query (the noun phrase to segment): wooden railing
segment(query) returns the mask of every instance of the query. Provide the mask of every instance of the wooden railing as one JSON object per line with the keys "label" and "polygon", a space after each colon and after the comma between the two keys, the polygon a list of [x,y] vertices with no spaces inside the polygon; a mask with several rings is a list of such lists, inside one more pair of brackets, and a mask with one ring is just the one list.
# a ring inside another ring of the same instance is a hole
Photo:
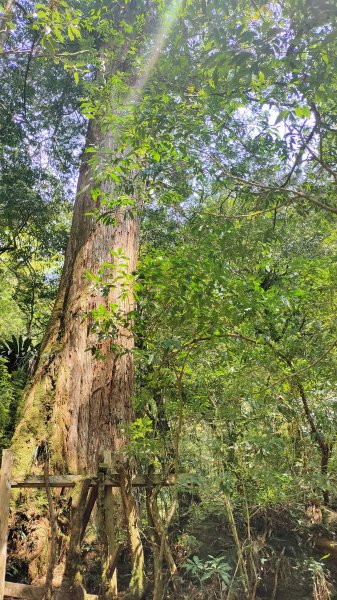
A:
{"label": "wooden railing", "polygon": [[[10,499],[11,488],[34,488],[38,489],[45,488],[46,484],[44,476],[32,476],[24,478],[18,477],[12,479],[13,453],[9,450],[3,450],[0,477],[0,600],[9,597],[31,600],[42,600],[45,592],[44,587],[40,587],[6,581],[7,544],[9,521]],[[156,474],[150,478],[143,475],[133,475],[131,482],[132,487],[171,486],[176,482],[176,475],[171,475],[164,479]],[[73,488],[77,482],[83,480],[84,475],[49,475],[48,480],[49,486],[53,488]],[[89,484],[91,488],[84,513],[84,521],[88,522],[97,497],[98,477],[91,477]],[[119,474],[111,473],[104,478],[104,487],[120,487]],[[72,594],[68,592],[55,590],[53,598],[57,600],[72,600]],[[99,596],[86,594],[87,600],[98,600]]]}

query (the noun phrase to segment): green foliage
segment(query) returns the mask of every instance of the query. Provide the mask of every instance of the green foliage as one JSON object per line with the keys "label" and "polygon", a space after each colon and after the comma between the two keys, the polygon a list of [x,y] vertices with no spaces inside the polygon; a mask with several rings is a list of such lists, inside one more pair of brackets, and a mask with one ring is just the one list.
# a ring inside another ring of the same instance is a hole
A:
{"label": "green foliage", "polygon": [[23,388],[26,382],[26,377],[23,371],[15,371],[9,374],[7,360],[0,355],[0,449],[8,447],[10,443],[11,436],[13,435],[19,412]]}
{"label": "green foliage", "polygon": [[196,555],[195,555],[184,563],[184,567],[187,573],[189,573],[198,579],[200,583],[206,582],[215,577],[219,579],[220,583],[227,587],[229,584],[231,579],[230,575],[231,567],[228,563],[225,556],[220,555],[216,557],[209,555],[208,561],[202,560]]}
{"label": "green foliage", "polygon": [[[110,340],[110,351],[116,355],[121,356],[127,351],[117,341],[120,329],[129,329],[133,318],[133,311],[127,311],[121,307],[130,294],[131,288],[136,293],[138,287],[133,274],[129,274],[127,269],[129,259],[125,254],[121,247],[115,251],[110,249],[110,253],[112,262],[104,262],[100,266],[96,275],[90,272],[86,273],[86,278],[91,283],[91,287],[99,292],[103,302],[83,316],[87,319],[90,319],[92,332],[97,336],[97,344],[88,348],[96,358],[101,359],[105,358],[100,349],[100,344],[105,340]],[[104,299],[108,298],[111,290],[115,291],[116,301],[103,304]]]}
{"label": "green foliage", "polygon": [[[193,209],[178,234],[185,243],[167,248],[164,257],[160,248],[146,249],[140,277],[143,284],[137,333],[142,340],[141,361],[151,363],[152,375],[147,379],[148,397],[155,385],[163,390],[167,414],[175,430],[178,411],[178,400],[174,387],[175,369],[183,369],[185,428],[181,452],[181,464],[186,470],[201,469],[191,456],[208,447],[210,464],[214,460],[218,470],[218,481],[210,473],[211,485],[205,492],[209,498],[211,488],[214,496],[221,490],[237,497],[243,480],[250,502],[268,503],[298,495],[299,487],[308,494],[313,489],[326,486],[336,491],[336,481],[323,475],[319,483],[314,471],[319,469],[315,435],[306,417],[297,384],[298,377],[304,386],[317,428],[332,445],[335,438],[333,426],[335,410],[334,394],[335,368],[335,316],[331,311],[335,291],[335,245],[330,243],[330,218],[318,216],[304,221],[293,212],[274,228],[272,218],[262,218],[252,229],[250,221],[243,221],[237,226],[213,217],[204,203],[204,216]],[[311,462],[310,476],[303,468],[304,452],[310,452]],[[325,390],[318,402],[318,389]],[[319,234],[313,223],[319,221]],[[205,461],[204,476],[209,476]]]}
{"label": "green foliage", "polygon": [[0,312],[2,316],[0,323],[0,338],[8,338],[12,334],[17,335],[25,329],[25,322],[24,317],[13,297],[14,288],[13,283],[13,277],[8,273],[0,272]]}
{"label": "green foliage", "polygon": [[1,358],[0,361],[0,396],[1,400],[0,405],[0,426],[2,431],[4,430],[8,422],[8,417],[10,405],[13,401],[13,389],[11,385],[11,377],[7,370],[6,363],[5,359]]}
{"label": "green foliage", "polygon": [[162,451],[163,450],[159,441],[154,434],[153,427],[153,420],[146,415],[135,420],[127,427],[122,431],[129,441],[125,450],[127,455],[131,458],[141,461],[144,467],[148,467],[150,465],[158,466],[160,464],[158,459]]}
{"label": "green foliage", "polygon": [[17,337],[13,335],[10,339],[4,339],[0,340],[0,354],[6,361],[8,372],[11,373],[15,370],[21,369],[27,371],[31,362],[36,354],[37,349],[33,346],[31,338],[23,338],[21,335]]}

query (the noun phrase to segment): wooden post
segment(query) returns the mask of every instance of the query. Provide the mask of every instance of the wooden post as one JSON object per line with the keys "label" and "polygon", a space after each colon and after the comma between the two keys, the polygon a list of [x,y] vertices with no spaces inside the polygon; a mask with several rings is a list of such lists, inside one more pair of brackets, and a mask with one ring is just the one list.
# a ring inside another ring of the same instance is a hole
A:
{"label": "wooden post", "polygon": [[61,591],[73,592],[72,600],[82,600],[87,596],[82,584],[82,579],[80,571],[81,555],[81,535],[84,511],[85,511],[85,505],[90,486],[90,479],[82,479],[77,485],[72,495],[71,522],[71,526],[68,553],[66,559],[64,572],[61,585]]}
{"label": "wooden post", "polygon": [[11,478],[13,459],[13,453],[9,450],[3,450],[2,457],[0,485],[0,600],[4,600],[5,588],[5,579],[6,569],[7,549],[8,525],[10,500]]}
{"label": "wooden post", "polygon": [[[106,549],[105,560],[103,564],[103,578],[106,590],[111,597],[117,597],[118,593],[117,572],[117,564],[123,545],[122,543],[118,542],[117,517],[118,507],[118,499],[116,495],[116,489],[105,487],[104,494],[104,501],[103,516],[106,535]],[[112,472],[113,463],[111,450],[104,450],[103,455],[103,459],[108,471]]]}
{"label": "wooden post", "polygon": [[131,491],[131,473],[129,468],[121,466],[119,471],[120,473],[120,484],[122,500],[124,508],[131,557],[132,569],[131,579],[129,585],[129,593],[124,597],[136,600],[140,600],[145,594],[146,583],[144,567],[144,553],[142,541],[138,524],[138,513],[136,503]]}

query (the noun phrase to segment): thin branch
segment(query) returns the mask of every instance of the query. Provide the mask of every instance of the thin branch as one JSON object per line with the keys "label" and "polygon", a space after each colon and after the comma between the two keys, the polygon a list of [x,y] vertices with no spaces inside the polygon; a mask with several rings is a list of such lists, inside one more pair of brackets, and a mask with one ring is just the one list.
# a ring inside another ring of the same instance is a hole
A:
{"label": "thin branch", "polygon": [[[31,53],[31,47],[28,48],[20,48],[4,50],[0,50],[0,56],[1,56]],[[80,50],[75,52],[71,52],[55,53],[55,58],[72,57],[81,54],[86,54],[90,53],[90,50]],[[33,56],[36,58],[50,58],[50,54],[40,51]],[[2,33],[0,30],[0,34]]]}
{"label": "thin branch", "polygon": [[318,130],[318,126],[317,121],[306,139],[304,139],[302,135],[302,131],[300,130],[299,134],[302,141],[302,144],[295,159],[294,163],[284,182],[281,186],[282,188],[286,187],[289,183],[297,167],[301,164],[304,153],[314,136]]}
{"label": "thin branch", "polygon": [[27,81],[30,67],[31,61],[33,57],[33,53],[35,45],[39,37],[39,36],[38,32],[34,37],[32,42],[31,49],[28,58],[25,73],[24,79],[23,94],[23,107],[25,118],[27,112],[26,108],[27,92]]}
{"label": "thin branch", "polygon": [[224,338],[228,338],[245,341],[252,344],[256,345],[258,343],[257,340],[250,338],[249,337],[239,333],[223,333],[225,334],[203,336],[199,338],[194,338],[194,339],[184,343],[182,347],[187,348],[196,345],[204,341],[209,341]]}
{"label": "thin branch", "polygon": [[333,214],[337,214],[337,208],[332,207],[323,203],[322,201],[318,200],[309,194],[296,190],[289,188],[278,186],[280,187],[271,186],[258,182],[254,180],[248,180],[232,175],[230,172],[223,170],[224,175],[243,185],[251,187],[256,187],[264,190],[282,194],[291,194],[298,198],[302,198],[307,201]]}
{"label": "thin branch", "polygon": [[311,369],[315,366],[320,363],[325,356],[330,353],[337,344],[337,337],[325,350],[321,355],[306,367],[303,368],[298,370],[293,373],[293,377],[297,376],[298,374],[302,373]]}
{"label": "thin branch", "polygon": [[252,211],[248,213],[244,213],[235,215],[224,215],[220,212],[221,213],[215,213],[207,212],[206,215],[211,215],[219,218],[220,216],[222,220],[227,221],[231,221],[243,219],[247,218],[248,219],[254,218],[271,212],[276,211],[289,205],[289,200],[284,202],[276,205],[263,210]]}
{"label": "thin branch", "polygon": [[306,149],[313,158],[334,178],[336,185],[337,183],[337,173],[320,157],[316,154],[312,148],[308,145]]}

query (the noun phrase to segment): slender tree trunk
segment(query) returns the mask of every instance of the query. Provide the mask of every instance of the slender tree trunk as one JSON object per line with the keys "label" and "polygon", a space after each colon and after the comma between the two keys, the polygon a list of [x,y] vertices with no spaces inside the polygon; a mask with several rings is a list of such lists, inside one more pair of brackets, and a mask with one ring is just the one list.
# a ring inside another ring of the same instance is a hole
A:
{"label": "slender tree trunk", "polygon": [[[331,452],[331,448],[327,442],[323,442],[320,446],[321,454],[321,473],[323,476],[327,476],[328,472],[329,460]],[[325,505],[329,505],[330,499],[330,494],[328,490],[323,490],[323,497],[324,503]]]}
{"label": "slender tree trunk", "polygon": [[[117,304],[119,310],[128,313],[133,309],[132,289],[123,300],[120,286],[111,289],[105,298],[86,276],[88,272],[96,275],[103,262],[112,262],[110,250],[122,249],[128,260],[126,270],[129,275],[135,270],[138,250],[138,221],[123,214],[117,215],[117,225],[105,225],[86,214],[98,206],[91,197],[93,172],[87,157],[84,153],[79,176],[72,226],[59,291],[50,322],[42,347],[38,366],[27,394],[22,418],[17,428],[13,441],[17,470],[24,473],[29,467],[34,449],[42,439],[48,440],[51,456],[51,468],[64,472],[94,474],[105,450],[119,451],[123,443],[120,425],[129,422],[132,417],[131,397],[133,388],[133,339],[131,331],[119,327],[114,343],[118,343],[123,349],[122,355],[110,351],[111,339],[100,341],[100,350],[105,360],[97,359],[89,349],[97,344],[97,336],[92,330],[92,319],[90,312],[101,305]],[[113,141],[111,132],[101,134],[95,124],[89,124],[87,143],[99,148],[113,148]]]}
{"label": "slender tree trunk", "polygon": [[[329,444],[326,438],[322,432],[318,429],[311,411],[309,407],[304,388],[301,382],[297,379],[297,384],[300,394],[305,414],[308,422],[310,426],[313,437],[320,451],[321,457],[321,475],[326,476],[328,475],[329,458],[331,454],[332,448],[331,444]],[[328,506],[330,499],[330,495],[328,490],[322,490],[324,504]]]}

